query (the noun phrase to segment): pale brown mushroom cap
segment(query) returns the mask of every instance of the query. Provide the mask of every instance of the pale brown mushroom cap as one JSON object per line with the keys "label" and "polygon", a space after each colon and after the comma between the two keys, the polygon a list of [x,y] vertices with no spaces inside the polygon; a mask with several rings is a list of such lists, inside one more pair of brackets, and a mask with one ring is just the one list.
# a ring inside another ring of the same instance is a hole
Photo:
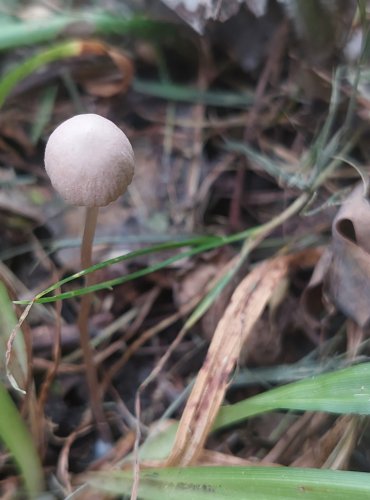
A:
{"label": "pale brown mushroom cap", "polygon": [[115,200],[125,192],[133,177],[134,171],[134,154],[130,143],[125,134],[111,121],[96,114],[80,114],[67,120],[57,127],[48,140],[45,151],[45,168],[55,189],[69,204],[92,207],[97,206],[104,206]]}

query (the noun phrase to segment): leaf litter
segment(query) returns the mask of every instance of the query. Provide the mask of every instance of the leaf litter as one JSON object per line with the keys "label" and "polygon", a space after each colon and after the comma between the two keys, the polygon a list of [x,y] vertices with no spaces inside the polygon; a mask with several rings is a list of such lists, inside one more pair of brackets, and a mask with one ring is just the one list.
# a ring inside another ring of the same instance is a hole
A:
{"label": "leaf litter", "polygon": [[[90,14],[88,33],[77,23],[59,39],[60,30],[86,15],[87,2],[77,11],[51,12],[36,21],[15,11],[6,33],[14,32],[12,39],[0,39],[4,52],[0,99],[3,103],[0,115],[0,204],[2,264],[0,278],[12,300],[32,300],[51,285],[58,300],[58,281],[80,271],[76,254],[76,214],[57,199],[45,179],[42,162],[46,139],[58,123],[78,112],[96,112],[116,121],[132,140],[136,154],[138,174],[128,197],[104,209],[94,250],[95,264],[128,254],[94,271],[101,287],[94,294],[90,327],[101,391],[105,396],[104,414],[114,438],[107,450],[100,450],[87,399],[76,325],[81,274],[62,285],[63,299],[58,306],[34,303],[16,334],[14,346],[0,364],[2,382],[10,393],[25,358],[30,377],[26,400],[13,394],[32,432],[44,466],[45,488],[62,497],[87,486],[86,471],[108,470],[118,468],[133,470],[134,483],[125,483],[123,494],[136,498],[146,468],[205,465],[233,467],[256,465],[369,470],[365,452],[370,437],[364,420],[338,408],[339,417],[319,412],[313,403],[307,412],[281,411],[284,402],[271,413],[257,415],[233,427],[214,432],[216,418],[234,404],[267,394],[282,382],[287,365],[298,373],[301,361],[310,373],[319,374],[322,367],[332,370],[368,359],[368,215],[367,184],[358,184],[358,169],[367,180],[366,128],[368,120],[365,70],[360,74],[351,66],[332,74],[337,58],[345,64],[346,42],[352,29],[366,31],[366,13],[353,2],[332,9],[327,2],[316,2],[311,13],[290,2],[246,2],[230,2],[229,8],[221,2],[167,2],[154,20],[139,8],[125,17],[115,6]],[[0,494],[12,489],[16,471],[1,447]],[[321,23],[330,27],[323,38],[313,40],[310,22],[319,11]],[[237,376],[268,369],[268,377],[238,385]],[[9,327],[0,329],[1,345],[8,345]],[[164,243],[162,251],[141,252],[146,246]],[[1,302],[4,314],[13,306],[6,294]],[[336,200],[353,188],[337,212]],[[181,259],[175,258],[182,241],[186,242]],[[351,400],[367,392],[361,384]],[[26,485],[35,486],[22,468]],[[138,277],[132,281],[120,280],[131,273]],[[25,45],[26,29],[33,38]],[[176,480],[165,483],[171,492]],[[54,46],[38,45],[48,39]],[[157,265],[169,258],[170,266]]]}

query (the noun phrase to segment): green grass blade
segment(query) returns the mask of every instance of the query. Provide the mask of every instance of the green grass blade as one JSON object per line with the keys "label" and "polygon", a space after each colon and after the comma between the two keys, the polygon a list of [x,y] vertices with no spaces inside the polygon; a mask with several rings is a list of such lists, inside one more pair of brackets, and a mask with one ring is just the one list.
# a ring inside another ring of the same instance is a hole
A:
{"label": "green grass blade", "polygon": [[[171,265],[180,260],[209,250],[214,248],[214,244],[207,244],[185,252],[183,252],[140,270],[117,278],[86,287],[52,296],[37,296],[35,303],[47,303],[54,302],[58,300],[63,300],[99,291],[108,289],[147,275]],[[57,285],[53,285],[54,288]]]}
{"label": "green grass blade", "polygon": [[[251,237],[263,234],[267,235],[269,232],[305,206],[309,197],[308,193],[304,193],[299,197],[277,217],[262,225],[250,228],[244,231],[230,235],[226,237],[208,236],[193,238],[176,242],[165,243],[138,250],[100,263],[83,270],[57,282],[38,294],[34,299],[34,303],[48,303],[84,295],[109,288],[146,275],[152,272],[168,266],[179,260],[213,249],[244,240]],[[195,247],[188,251],[180,253],[172,257],[146,268],[131,274],[84,288],[51,296],[46,296],[65,284],[80,278],[90,273],[114,264],[137,257],[162,251],[184,247],[185,246]],[[28,300],[13,301],[15,304],[26,305],[30,303],[29,299]],[[208,307],[205,302],[203,306]]]}
{"label": "green grass blade", "polygon": [[231,382],[231,387],[235,389],[254,385],[285,384],[298,381],[312,376],[316,376],[335,369],[343,368],[349,366],[345,362],[335,357],[324,362],[313,362],[309,363],[300,361],[293,364],[285,364],[273,366],[259,367],[248,369],[241,369],[233,378]]}
{"label": "green grass blade", "polygon": [[[314,376],[308,379],[276,388],[233,405],[221,407],[213,427],[213,431],[242,421],[250,417],[270,411],[283,409],[333,412],[340,414],[370,414],[370,363],[365,363],[348,368]],[[171,451],[178,425],[175,423],[163,431],[154,431],[147,439],[140,448],[140,460],[146,460],[164,459]]]}
{"label": "green grass blade", "polygon": [[[37,295],[32,302],[41,303],[47,303],[83,295],[112,287],[146,275],[152,272],[163,268],[183,258],[193,256],[200,253],[242,240],[246,240],[242,250],[242,254],[249,251],[246,245],[247,239],[251,237],[262,236],[266,237],[275,227],[277,227],[294,214],[300,211],[306,204],[310,197],[310,193],[302,193],[295,201],[276,217],[266,223],[226,237],[218,237],[214,236],[195,238],[172,243],[166,243],[154,246],[111,259],[81,271],[54,284]],[[183,252],[154,265],[131,274],[91,286],[60,294],[46,297],[50,293],[65,284],[97,270],[122,261],[141,255],[145,255],[167,249],[181,248],[185,246],[191,246],[195,247],[188,251]],[[31,302],[26,300],[15,301],[16,304],[26,305]]]}
{"label": "green grass blade", "polygon": [[9,450],[21,471],[28,494],[27,498],[39,498],[38,494],[43,491],[43,473],[40,461],[30,434],[10,396],[4,386],[0,382],[0,439]]}
{"label": "green grass blade", "polygon": [[23,22],[18,21],[15,19],[6,23],[2,24],[0,34],[0,50],[5,50],[25,45],[31,45],[51,40],[53,39],[63,32],[72,22],[76,22],[76,16],[61,15],[46,20],[42,20]]}
{"label": "green grass blade", "polygon": [[7,50],[13,48],[24,46],[28,46],[54,40],[65,33],[67,28],[84,24],[80,31],[84,32],[87,28],[92,34],[117,35],[121,35],[128,33],[146,38],[157,38],[162,37],[167,34],[178,34],[176,26],[169,23],[151,20],[144,17],[137,16],[130,18],[119,15],[114,15],[103,12],[92,12],[88,13],[83,13],[60,15],[41,20],[28,21],[22,22],[15,19],[9,20],[1,25],[0,36],[0,50]]}
{"label": "green grass blade", "polygon": [[234,424],[258,414],[278,409],[309,411],[319,411],[336,413],[370,415],[370,363],[365,363],[326,374],[321,375],[273,389],[235,404],[223,407],[219,411],[213,430]]}
{"label": "green grass blade", "polygon": [[192,328],[211,306],[227,284],[228,284],[233,277],[237,269],[236,266],[235,268],[226,272],[217,282],[214,286],[204,297],[200,302],[188,319],[185,324],[185,328]]}
{"label": "green grass blade", "polygon": [[212,90],[202,90],[186,86],[178,85],[167,82],[145,81],[134,78],[133,87],[136,92],[164,99],[169,100],[192,103],[197,102],[213,106],[242,108],[249,107],[253,102],[254,98],[252,93],[240,93]]}
{"label": "green grass blade", "polygon": [[333,126],[340,100],[341,95],[340,92],[340,82],[343,77],[343,68],[339,67],[336,71],[332,83],[332,89],[329,107],[327,117],[321,130],[309,151],[309,164],[319,171],[327,164],[327,160],[322,154],[328,143]]}
{"label": "green grass blade", "polygon": [[[58,44],[27,59],[2,77],[0,83],[0,106],[2,106],[5,100],[17,84],[26,77],[44,65],[57,60],[79,55],[81,48],[81,43],[77,41],[69,41]],[[57,35],[59,31],[74,19],[74,22],[81,18],[61,16],[55,19],[33,23],[14,23],[6,24],[4,28],[0,32],[0,49],[6,45],[6,41],[11,42],[20,38],[16,28],[22,28],[27,35],[27,28],[32,28],[28,44],[30,44],[42,41],[42,37],[51,38]],[[119,20],[102,15],[98,17],[100,27],[110,31],[116,30],[121,34],[120,28],[143,28],[151,26],[154,30],[158,28],[155,22],[142,19],[130,20]],[[83,16],[81,19],[86,20]]]}
{"label": "green grass blade", "polygon": [[[167,234],[159,234],[150,233],[141,235],[104,236],[94,238],[94,245],[109,245],[138,246],[144,244],[151,245],[155,245],[167,243],[169,244],[187,241],[190,239],[190,235],[180,234],[175,235]],[[50,239],[43,239],[38,242],[47,253],[52,253],[65,248],[80,248],[82,239],[80,238],[68,238],[56,239],[52,238]],[[5,250],[0,250],[0,262],[17,256],[26,254],[34,249],[34,244],[32,243],[20,244]],[[270,246],[282,246],[285,242],[285,238],[278,238],[274,239],[270,239]],[[29,181],[26,177],[26,181],[30,183],[35,182],[30,176]],[[23,177],[21,180],[16,179],[17,182],[24,182]],[[3,186],[0,180],[0,187],[4,187]],[[196,238],[195,234],[192,239]]]}
{"label": "green grass blade", "polygon": [[[170,468],[141,470],[138,497],[142,500],[246,500],[296,500],[301,498],[305,500],[347,500],[351,498],[358,500],[370,499],[370,476],[366,473],[326,470],[271,467],[192,467],[190,468]],[[130,495],[132,476],[130,472],[116,471],[95,472],[88,479],[88,483],[98,490],[118,495]]]}
{"label": "green grass blade", "polygon": [[[78,296],[112,287],[148,274],[171,264],[183,258],[197,254],[224,244],[224,239],[215,237],[206,237],[181,241],[183,242],[174,242],[161,244],[138,250],[97,264],[72,275],[52,285],[36,296],[35,302],[39,303],[52,302]],[[103,282],[93,286],[75,290],[70,292],[63,293],[49,297],[44,297],[61,286],[97,270],[101,269],[119,262],[165,250],[169,250],[186,246],[192,246],[192,244],[197,245],[193,249],[178,254],[165,260],[136,272],[124,276],[116,279]],[[14,303],[21,304],[28,304],[29,301],[24,300],[22,301],[14,301]],[[207,243],[198,244],[205,241]]]}
{"label": "green grass blade", "polygon": [[[144,276],[184,258],[232,243],[242,240],[253,234],[258,228],[251,228],[251,229],[225,237],[206,236],[173,242],[158,244],[107,260],[85,269],[59,281],[38,294],[35,298],[35,303],[47,303],[74,297],[101,290]],[[67,283],[74,281],[90,273],[120,262],[142,256],[160,252],[162,251],[176,249],[187,246],[194,247],[188,251],[180,253],[163,261],[141,270],[116,279],[100,283],[91,287],[79,289],[72,291],[49,297],[45,296]],[[28,299],[27,300],[14,301],[15,304],[25,305],[31,303]]]}
{"label": "green grass blade", "polygon": [[14,88],[19,82],[39,68],[50,62],[74,56],[78,54],[80,50],[80,42],[66,42],[54,46],[47,50],[43,51],[28,59],[10,71],[0,79],[0,107],[2,106],[5,100]]}
{"label": "green grass blade", "polygon": [[50,120],[56,100],[58,89],[58,85],[52,85],[54,86],[47,87],[43,93],[31,128],[30,135],[31,142],[36,145],[42,136],[43,132]]}
{"label": "green grass blade", "polygon": [[256,163],[263,170],[276,179],[278,183],[283,182],[286,186],[295,187],[300,189],[304,189],[308,187],[308,181],[304,179],[303,175],[300,173],[296,174],[298,168],[294,167],[290,173],[285,165],[277,159],[273,159],[260,153],[245,143],[234,141],[225,141],[225,150],[242,154],[251,161]]}

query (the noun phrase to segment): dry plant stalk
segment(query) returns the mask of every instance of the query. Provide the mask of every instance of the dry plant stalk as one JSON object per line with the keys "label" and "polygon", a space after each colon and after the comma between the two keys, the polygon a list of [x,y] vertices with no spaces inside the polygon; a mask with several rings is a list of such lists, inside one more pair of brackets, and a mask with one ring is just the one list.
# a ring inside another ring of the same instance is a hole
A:
{"label": "dry plant stalk", "polygon": [[[304,447],[301,442],[300,450],[303,450],[299,457],[289,465],[293,467],[318,468],[346,469],[351,455],[356,444],[358,433],[360,429],[359,419],[351,415],[342,415],[336,421],[319,439],[314,441],[308,436]],[[323,421],[325,424],[325,418],[328,415],[324,415]]]}
{"label": "dry plant stalk", "polygon": [[310,249],[296,254],[285,256],[280,256],[261,263],[252,270],[237,287],[232,296],[230,303],[218,324],[204,363],[200,370],[180,421],[172,451],[166,462],[166,466],[187,466],[195,463],[202,453],[205,441],[212,427],[226,392],[230,376],[236,365],[242,348],[248,340],[253,328],[263,312],[279,282],[284,278],[292,267],[314,265],[320,256],[320,250]]}

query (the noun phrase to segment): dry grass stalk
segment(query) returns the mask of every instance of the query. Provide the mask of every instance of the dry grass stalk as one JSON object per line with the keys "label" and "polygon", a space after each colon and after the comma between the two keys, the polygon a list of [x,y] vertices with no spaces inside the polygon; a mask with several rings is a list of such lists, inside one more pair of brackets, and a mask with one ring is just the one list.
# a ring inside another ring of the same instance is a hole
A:
{"label": "dry grass stalk", "polygon": [[233,293],[230,303],[218,324],[204,363],[198,375],[181,419],[172,451],[166,463],[167,466],[189,465],[195,463],[203,449],[205,441],[212,427],[226,392],[230,376],[236,365],[242,348],[248,340],[249,335],[263,312],[279,282],[285,277],[292,266],[312,264],[318,260],[319,250],[308,250],[294,255],[280,256],[263,262],[257,266],[246,276]]}

